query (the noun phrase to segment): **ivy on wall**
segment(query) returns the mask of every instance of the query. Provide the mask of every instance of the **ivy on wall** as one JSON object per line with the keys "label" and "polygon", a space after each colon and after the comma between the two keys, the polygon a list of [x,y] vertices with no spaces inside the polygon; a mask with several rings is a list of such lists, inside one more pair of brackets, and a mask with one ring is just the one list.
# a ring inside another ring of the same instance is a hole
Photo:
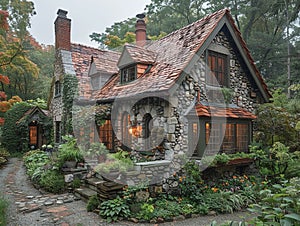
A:
{"label": "ivy on wall", "polygon": [[74,99],[78,96],[78,81],[76,76],[67,74],[64,76],[63,83],[62,97],[63,107],[63,115],[62,124],[63,122],[62,129],[62,134],[73,134],[72,115],[73,103]]}

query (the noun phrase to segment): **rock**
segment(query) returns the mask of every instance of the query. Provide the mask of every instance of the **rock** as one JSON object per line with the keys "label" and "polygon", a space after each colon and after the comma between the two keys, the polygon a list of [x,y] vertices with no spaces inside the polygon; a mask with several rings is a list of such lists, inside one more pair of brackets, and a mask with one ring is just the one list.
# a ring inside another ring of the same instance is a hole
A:
{"label": "rock", "polygon": [[159,223],[163,223],[164,221],[164,219],[160,217],[158,217],[156,222]]}
{"label": "rock", "polygon": [[55,204],[51,201],[48,201],[44,203],[45,206],[49,206]]}
{"label": "rock", "polygon": [[216,216],[217,215],[215,211],[209,211],[207,215],[210,216]]}
{"label": "rock", "polygon": [[33,199],[35,197],[33,196],[26,196],[27,199]]}
{"label": "rock", "polygon": [[140,221],[138,219],[134,218],[132,218],[128,219],[134,223],[138,223]]}

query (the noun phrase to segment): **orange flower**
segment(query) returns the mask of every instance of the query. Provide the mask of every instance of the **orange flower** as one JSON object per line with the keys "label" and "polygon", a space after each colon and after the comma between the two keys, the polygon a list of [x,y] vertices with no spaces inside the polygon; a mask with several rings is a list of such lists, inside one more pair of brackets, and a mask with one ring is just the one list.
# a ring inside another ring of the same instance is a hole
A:
{"label": "orange flower", "polygon": [[238,177],[234,176],[233,175],[233,179],[236,179]]}
{"label": "orange flower", "polygon": [[214,187],[210,189],[214,192],[217,192],[219,189],[215,187]]}

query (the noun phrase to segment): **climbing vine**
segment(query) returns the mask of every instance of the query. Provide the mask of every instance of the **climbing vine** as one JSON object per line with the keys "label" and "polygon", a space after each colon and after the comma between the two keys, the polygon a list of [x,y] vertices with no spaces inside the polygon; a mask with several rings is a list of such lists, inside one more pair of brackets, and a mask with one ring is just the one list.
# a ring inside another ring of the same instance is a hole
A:
{"label": "climbing vine", "polygon": [[63,125],[63,129],[62,134],[73,134],[72,117],[73,102],[74,100],[78,95],[78,81],[76,77],[76,76],[68,74],[64,76],[63,83],[63,88],[62,92],[63,92],[62,98],[63,106],[63,116],[64,118],[62,119]]}

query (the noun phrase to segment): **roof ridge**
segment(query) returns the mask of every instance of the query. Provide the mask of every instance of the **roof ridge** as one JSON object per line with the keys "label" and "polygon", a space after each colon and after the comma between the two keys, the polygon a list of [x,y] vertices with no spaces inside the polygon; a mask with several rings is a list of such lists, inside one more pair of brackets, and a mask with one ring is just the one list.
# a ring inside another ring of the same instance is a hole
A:
{"label": "roof ridge", "polygon": [[195,24],[200,22],[201,21],[205,21],[207,18],[215,16],[215,15],[220,13],[224,11],[224,15],[229,12],[231,11],[227,8],[222,8],[224,9],[221,9],[210,14],[208,14],[205,16],[197,20],[192,23],[182,27],[168,34],[160,39],[156,40],[159,41],[160,41],[168,38],[176,33],[182,31],[180,30],[188,29],[186,28],[191,27],[195,25]]}
{"label": "roof ridge", "polygon": [[83,47],[95,50],[97,51],[108,52],[120,54],[119,52],[111,50],[106,49],[102,49],[86,45],[78,43],[73,43],[72,41],[71,45],[74,45]]}

